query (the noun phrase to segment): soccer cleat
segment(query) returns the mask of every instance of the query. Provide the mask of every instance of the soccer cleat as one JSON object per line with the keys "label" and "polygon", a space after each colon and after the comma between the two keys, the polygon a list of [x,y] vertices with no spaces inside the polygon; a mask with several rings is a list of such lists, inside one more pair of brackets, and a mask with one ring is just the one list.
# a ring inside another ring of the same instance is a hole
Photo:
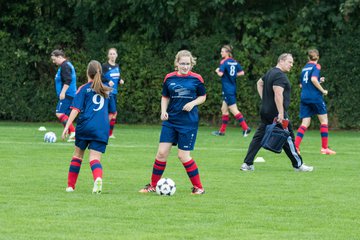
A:
{"label": "soccer cleat", "polygon": [[307,166],[304,164],[302,164],[299,168],[295,168],[293,169],[297,172],[311,172],[313,171],[313,167],[311,166]]}
{"label": "soccer cleat", "polygon": [[245,171],[254,171],[255,170],[254,165],[248,165],[247,163],[243,163],[241,166],[240,170]]}
{"label": "soccer cleat", "polygon": [[192,190],[191,194],[194,195],[200,195],[205,194],[205,190],[203,188],[193,187]]}
{"label": "soccer cleat", "polygon": [[142,193],[154,192],[156,191],[155,186],[154,188],[151,184],[147,184],[144,188],[140,189],[139,192]]}
{"label": "soccer cleat", "polygon": [[251,131],[251,128],[249,128],[243,131],[243,136],[246,137],[248,136]]}
{"label": "soccer cleat", "polygon": [[108,137],[111,139],[115,139],[115,136],[113,134]]}
{"label": "soccer cleat", "polygon": [[102,191],[102,180],[99,176],[94,182],[93,193],[100,194]]}
{"label": "soccer cleat", "polygon": [[218,131],[214,131],[213,130],[212,135],[217,136],[225,136],[225,133],[223,132]]}
{"label": "soccer cleat", "polygon": [[72,187],[67,187],[66,190],[66,192],[74,192],[74,188]]}
{"label": "soccer cleat", "polygon": [[71,132],[67,141],[68,142],[74,142],[75,140],[75,132]]}
{"label": "soccer cleat", "polygon": [[332,155],[336,154],[337,153],[329,148],[322,148],[321,150],[321,154]]}

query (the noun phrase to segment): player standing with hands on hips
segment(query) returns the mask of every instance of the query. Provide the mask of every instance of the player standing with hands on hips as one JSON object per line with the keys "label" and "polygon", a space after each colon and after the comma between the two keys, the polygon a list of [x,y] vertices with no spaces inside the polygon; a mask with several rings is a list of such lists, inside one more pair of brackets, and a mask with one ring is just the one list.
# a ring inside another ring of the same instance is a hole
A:
{"label": "player standing with hands on hips", "polygon": [[[61,50],[54,50],[51,54],[51,58],[53,63],[59,66],[57,73],[55,77],[55,86],[58,99],[56,110],[56,116],[65,128],[66,123],[67,123],[70,112],[70,106],[76,93],[77,88],[76,83],[76,72],[74,67],[65,57],[65,53]],[[69,137],[68,142],[72,142],[75,141],[75,128],[73,124],[71,124],[68,129]]]}
{"label": "player standing with hands on hips", "polygon": [[215,70],[216,74],[221,77],[222,87],[222,92],[223,100],[221,109],[222,113],[222,123],[219,131],[215,131],[211,133],[216,136],[224,136],[229,119],[229,110],[234,115],[236,119],[240,124],[243,130],[243,137],[247,137],[251,130],[248,126],[242,114],[238,109],[236,102],[236,78],[244,75],[244,72],[241,66],[236,60],[232,58],[232,52],[233,48],[229,45],[224,45],[221,49],[221,53],[222,59],[220,63],[220,67]]}
{"label": "player standing with hands on hips", "polygon": [[66,189],[67,192],[72,192],[74,191],[84,155],[85,149],[89,148],[89,160],[94,180],[93,193],[101,193],[102,189],[102,176],[103,172],[101,163],[100,162],[102,154],[105,152],[109,137],[109,113],[117,111],[109,98],[109,94],[112,89],[102,84],[101,76],[102,74],[101,65],[98,61],[93,60],[88,64],[87,71],[88,83],[81,86],[77,92],[71,107],[72,109],[67,123],[62,134],[63,139],[66,137],[68,128],[80,112],[80,115],[77,122],[76,132],[75,149],[70,165],[68,176],[68,186]]}
{"label": "player standing with hands on hips", "polygon": [[154,164],[150,183],[140,190],[141,193],[154,192],[157,183],[160,179],[165,169],[168,156],[173,145],[178,145],[178,157],[184,167],[193,186],[192,190],[192,194],[204,194],[205,192],[201,182],[197,165],[190,155],[190,151],[194,149],[198,128],[199,119],[197,106],[205,102],[206,98],[206,92],[203,79],[200,75],[191,71],[196,62],[196,60],[188,50],[181,50],[176,55],[174,63],[176,71],[167,74],[164,80],[163,85],[161,103],[161,120],[163,121],[158,150]]}
{"label": "player standing with hands on hips", "polygon": [[289,158],[295,171],[302,172],[311,172],[314,168],[311,166],[306,166],[303,162],[301,156],[297,152],[293,141],[294,135],[291,124],[288,120],[288,116],[287,111],[290,104],[290,100],[291,88],[289,80],[285,73],[289,72],[293,65],[293,58],[291,54],[287,53],[284,53],[279,56],[278,61],[276,66],[270,70],[261,78],[257,81],[257,88],[261,101],[261,108],[260,113],[261,121],[260,125],[256,131],[249,146],[247,154],[241,167],[241,171],[254,171],[254,159],[261,147],[261,142],[265,134],[266,126],[273,123],[274,119],[283,124],[288,123],[288,128],[291,138],[288,138],[283,147],[286,154]]}
{"label": "player standing with hands on hips", "polygon": [[[114,106],[115,104],[115,108],[116,110],[117,103],[118,85],[120,84],[124,84],[124,80],[122,79],[121,78],[121,71],[119,66],[116,62],[118,55],[116,48],[110,48],[108,51],[108,61],[102,65],[103,77],[103,82],[107,85],[113,88],[110,94],[110,101],[113,101]],[[110,114],[110,126],[109,137],[112,138],[116,138],[113,134],[114,127],[116,122],[117,112]]]}
{"label": "player standing with hands on hips", "polygon": [[301,94],[300,111],[300,117],[303,121],[297,131],[297,135],[295,141],[296,148],[300,153],[300,145],[306,131],[310,125],[312,116],[317,115],[320,122],[320,131],[322,143],[321,154],[325,154],[330,155],[337,153],[328,147],[328,120],[326,104],[325,104],[323,96],[327,96],[328,91],[324,89],[320,84],[325,81],[325,78],[320,75],[321,66],[318,62],[319,58],[319,53],[317,49],[312,49],[308,51],[308,57],[309,61],[304,67],[301,74],[300,79]]}

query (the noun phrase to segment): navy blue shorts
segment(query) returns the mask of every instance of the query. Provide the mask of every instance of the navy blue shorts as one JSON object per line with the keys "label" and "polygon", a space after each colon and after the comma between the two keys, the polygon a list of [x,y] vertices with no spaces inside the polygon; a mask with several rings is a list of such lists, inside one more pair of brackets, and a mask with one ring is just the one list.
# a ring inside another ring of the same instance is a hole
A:
{"label": "navy blue shorts", "polygon": [[301,119],[304,118],[310,117],[314,115],[320,115],[327,114],[327,110],[325,102],[317,103],[307,103],[301,102],[300,105],[300,114],[299,114]]}
{"label": "navy blue shorts", "polygon": [[116,110],[117,102],[117,94],[115,94],[111,93],[109,96],[109,102],[110,100],[112,105],[113,103],[113,107],[114,105]]}
{"label": "navy blue shorts", "polygon": [[81,150],[85,150],[86,148],[97,151],[103,153],[105,153],[106,148],[107,144],[103,142],[91,140],[81,140],[77,138],[75,140],[75,146],[79,147]]}
{"label": "navy blue shorts", "polygon": [[190,128],[184,128],[171,126],[164,126],[163,124],[160,139],[160,143],[163,142],[173,143],[173,145],[178,145],[178,148],[182,150],[189,151],[193,150],[195,145],[198,128],[197,127],[189,129]]}
{"label": "navy blue shorts", "polygon": [[73,99],[68,98],[64,98],[66,99],[60,100],[58,102],[56,108],[56,113],[62,113],[68,115],[69,115],[71,111],[70,107],[72,103]]}
{"label": "navy blue shorts", "polygon": [[234,104],[236,104],[236,95],[232,95],[226,94],[223,93],[223,99],[226,103],[229,107],[230,106]]}

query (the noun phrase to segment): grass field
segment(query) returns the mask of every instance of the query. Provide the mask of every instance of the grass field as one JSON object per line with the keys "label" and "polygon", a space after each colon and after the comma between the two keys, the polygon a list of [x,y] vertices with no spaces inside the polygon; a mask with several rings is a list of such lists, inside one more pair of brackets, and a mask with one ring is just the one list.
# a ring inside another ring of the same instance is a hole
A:
{"label": "grass field", "polygon": [[294,172],[289,161],[284,153],[278,155],[261,150],[258,155],[264,158],[266,163],[255,163],[256,172],[241,172],[239,169],[245,155],[253,134],[246,138],[242,137],[241,128],[229,128],[226,137],[215,137],[209,134],[216,128],[200,127],[195,150],[192,155],[199,167],[206,194],[201,196],[190,196],[191,185],[184,169],[177,159],[175,147],[172,151],[164,176],[172,178],[177,183],[177,191],[173,197],[164,197],[153,194],[141,194],[137,191],[149,182],[153,163],[158,144],[160,126],[116,126],[115,133],[117,139],[111,139],[102,161],[104,172],[104,183],[102,195],[92,195],[92,177],[86,155],[79,177],[76,191],[72,193],[65,193],[69,164],[73,151],[73,143],[61,142],[47,144],[42,141],[44,133],[37,130],[41,125],[61,136],[61,125],[54,123],[13,123],[1,122],[0,155],[2,182],[0,186],[0,239],[220,239],[360,239],[360,209],[359,205],[360,193],[360,160],[359,156],[360,142],[359,132],[347,131],[330,131],[330,146],[338,152],[335,156],[320,155],[320,137],[318,131],[307,131],[300,150],[305,163],[314,166],[315,170],[311,173],[300,173]]}

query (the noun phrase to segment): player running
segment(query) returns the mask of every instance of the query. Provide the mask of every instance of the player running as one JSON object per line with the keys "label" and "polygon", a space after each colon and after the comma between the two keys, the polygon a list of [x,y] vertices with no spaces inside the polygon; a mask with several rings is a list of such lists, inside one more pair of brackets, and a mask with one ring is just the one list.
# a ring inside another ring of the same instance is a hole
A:
{"label": "player running", "polygon": [[212,132],[213,135],[218,136],[224,136],[229,120],[229,110],[234,115],[236,119],[240,124],[243,130],[243,137],[247,137],[251,130],[248,126],[242,114],[238,109],[236,102],[236,78],[245,75],[241,65],[234,59],[232,57],[232,46],[228,45],[224,45],[221,50],[222,59],[220,63],[220,67],[215,70],[216,74],[221,77],[222,87],[222,92],[223,100],[221,108],[222,114],[222,123],[219,131]]}
{"label": "player running", "polygon": [[330,155],[337,153],[328,147],[328,120],[326,104],[325,104],[323,96],[328,94],[328,91],[324,89],[320,84],[325,81],[325,78],[320,75],[321,66],[318,62],[319,58],[319,53],[317,49],[310,49],[308,53],[309,62],[305,65],[302,71],[300,78],[301,95],[300,110],[300,117],[303,121],[297,131],[297,135],[295,141],[295,145],[298,152],[300,152],[300,145],[305,133],[311,122],[311,118],[313,115],[317,115],[320,122],[320,131],[322,143],[321,154],[325,154]]}

